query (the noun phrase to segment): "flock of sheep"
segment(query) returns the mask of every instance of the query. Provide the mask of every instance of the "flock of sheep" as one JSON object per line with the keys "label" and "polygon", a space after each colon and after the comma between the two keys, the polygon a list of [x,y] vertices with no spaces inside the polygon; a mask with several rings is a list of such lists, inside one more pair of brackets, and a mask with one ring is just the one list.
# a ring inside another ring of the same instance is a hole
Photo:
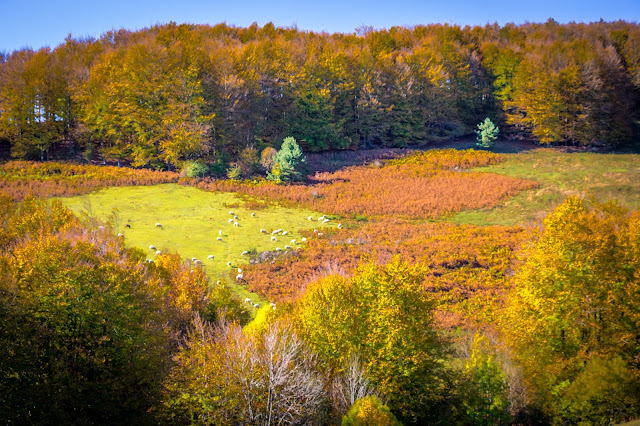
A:
{"label": "flock of sheep", "polygon": [[[289,232],[281,228],[272,230],[270,238],[271,242],[278,242],[278,236],[287,236]],[[302,237],[299,242],[296,238],[291,239],[288,244],[284,245],[285,250],[295,250],[297,245],[307,242],[307,238]],[[236,227],[240,227],[239,217],[232,211],[228,211],[232,218],[228,219],[228,223]],[[244,281],[242,269],[238,267],[235,279],[239,282]],[[324,224],[331,222],[325,215],[322,215],[316,220]],[[150,245],[148,250],[155,251],[157,256],[163,253],[153,245]],[[250,298],[246,298],[245,302],[250,304],[256,309],[260,307],[259,304],[253,304]],[[191,260],[194,265],[202,265],[201,261],[194,256]],[[217,241],[223,242],[223,230],[218,231]],[[266,229],[260,229],[260,234],[270,234]],[[323,233],[314,229],[314,233],[318,236],[323,236]],[[248,251],[243,251],[240,255],[245,256],[252,254]],[[207,260],[214,260],[215,256],[211,254],[207,256]],[[159,228],[163,228],[162,224],[158,222],[154,225]],[[227,266],[231,268],[233,265],[231,261],[227,261]],[[274,251],[281,252],[283,248],[277,247]],[[275,310],[275,304],[271,302],[270,306]],[[342,230],[342,224],[338,224],[337,228]],[[146,262],[152,263],[153,259],[146,259]],[[314,220],[312,216],[306,218],[310,221]],[[256,213],[251,213],[251,217],[256,217]],[[125,237],[120,232],[119,237]],[[124,227],[130,227],[128,224]]]}

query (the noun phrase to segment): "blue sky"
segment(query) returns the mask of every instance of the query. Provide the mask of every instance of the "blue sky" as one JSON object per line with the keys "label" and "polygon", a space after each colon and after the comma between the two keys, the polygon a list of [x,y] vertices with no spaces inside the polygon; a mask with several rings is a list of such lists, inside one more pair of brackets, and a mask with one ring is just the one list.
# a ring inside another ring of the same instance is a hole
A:
{"label": "blue sky", "polygon": [[307,30],[352,33],[357,26],[366,25],[376,28],[388,28],[395,25],[412,25],[444,22],[462,25],[482,25],[495,22],[504,23],[544,22],[551,17],[560,22],[589,22],[601,19],[608,21],[621,19],[640,23],[640,0],[591,0],[573,1],[557,0],[512,1],[493,0],[435,1],[431,0],[359,1],[316,0],[311,2],[288,0],[284,1],[270,0],[199,0],[195,1],[135,0],[84,1],[0,0],[0,51],[10,51],[27,46],[36,49],[44,46],[57,47],[70,32],[74,37],[92,36],[97,37],[107,30],[123,28],[135,30],[170,21],[213,24],[224,22],[230,25],[247,26],[255,21],[261,26],[270,21],[277,26],[296,26],[300,29]]}

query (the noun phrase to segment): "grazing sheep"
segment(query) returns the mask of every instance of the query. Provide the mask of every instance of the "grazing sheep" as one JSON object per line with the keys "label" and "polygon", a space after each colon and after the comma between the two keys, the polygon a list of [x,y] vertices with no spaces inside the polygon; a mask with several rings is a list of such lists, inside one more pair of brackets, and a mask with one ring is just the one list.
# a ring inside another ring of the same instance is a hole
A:
{"label": "grazing sheep", "polygon": [[210,260],[214,259],[214,254],[213,256],[212,254],[208,256],[207,259]]}
{"label": "grazing sheep", "polygon": [[120,233],[118,233],[117,236],[120,237],[124,237],[124,234]]}
{"label": "grazing sheep", "polygon": [[260,305],[258,304],[254,304],[254,306],[252,306],[256,309],[259,309]]}
{"label": "grazing sheep", "polygon": [[192,257],[191,261],[192,259],[192,262],[194,262],[198,259],[196,257]]}
{"label": "grazing sheep", "polygon": [[155,226],[161,228],[162,228],[162,224],[160,223],[156,223]]}
{"label": "grazing sheep", "polygon": [[243,255],[249,255],[249,251],[244,251],[240,254]]}
{"label": "grazing sheep", "polygon": [[323,236],[325,234],[321,233],[316,234],[319,236]]}
{"label": "grazing sheep", "polygon": [[218,236],[222,236],[222,230],[219,230],[218,234],[220,235]]}
{"label": "grazing sheep", "polygon": [[277,252],[281,252],[283,250],[279,247],[277,247],[276,250]]}
{"label": "grazing sheep", "polygon": [[291,240],[290,243],[291,244],[296,244],[296,239],[295,238]]}
{"label": "grazing sheep", "polygon": [[236,276],[236,280],[241,281],[243,280],[243,275],[241,274],[237,274]]}
{"label": "grazing sheep", "polygon": [[342,229],[342,225],[340,222],[337,227],[338,229]]}
{"label": "grazing sheep", "polygon": [[276,304],[272,302],[271,301],[270,305],[274,311],[276,308]]}
{"label": "grazing sheep", "polygon": [[127,228],[131,228],[130,224],[125,224],[124,227]]}
{"label": "grazing sheep", "polygon": [[301,237],[301,242],[307,242],[307,240],[304,236],[302,239]]}
{"label": "grazing sheep", "polygon": [[283,231],[281,230],[283,229],[277,229],[271,232],[273,233],[270,234],[274,235],[278,234]]}
{"label": "grazing sheep", "polygon": [[285,249],[289,250],[293,248],[289,245],[285,245]]}
{"label": "grazing sheep", "polygon": [[313,232],[316,233],[318,232],[317,229],[314,229]]}
{"label": "grazing sheep", "polygon": [[251,213],[251,217],[256,217],[256,214],[255,213]]}
{"label": "grazing sheep", "polygon": [[307,218],[309,221],[313,220],[313,218],[314,217],[310,216]]}
{"label": "grazing sheep", "polygon": [[146,259],[145,262],[149,263],[153,263],[154,261],[151,259]]}
{"label": "grazing sheep", "polygon": [[265,229],[260,229],[260,232],[266,234],[267,232],[267,230]]}
{"label": "grazing sheep", "polygon": [[271,239],[272,242],[276,242],[278,241],[277,238],[278,237],[272,236]]}
{"label": "grazing sheep", "polygon": [[232,266],[232,262],[230,261],[228,261],[227,264],[228,267],[231,267]]}
{"label": "grazing sheep", "polygon": [[246,299],[245,297],[245,303],[252,303],[252,300],[251,299],[247,297]]}
{"label": "grazing sheep", "polygon": [[233,216],[235,216],[235,213],[233,211],[229,211],[229,214]]}
{"label": "grazing sheep", "polygon": [[284,236],[288,234],[288,231],[283,231],[282,234]]}
{"label": "grazing sheep", "polygon": [[239,220],[238,216],[234,216],[234,218],[232,218],[236,221]]}
{"label": "grazing sheep", "polygon": [[228,221],[229,223],[233,223],[235,221],[233,219],[229,219]]}
{"label": "grazing sheep", "polygon": [[197,258],[194,262],[194,264],[198,265],[203,263],[199,260]]}
{"label": "grazing sheep", "polygon": [[218,285],[222,284],[221,283],[221,280],[217,280],[216,283]]}
{"label": "grazing sheep", "polygon": [[156,255],[159,255],[163,253],[159,250],[157,250],[156,253]]}
{"label": "grazing sheep", "polygon": [[233,222],[233,224],[235,227],[239,227],[239,223],[237,222]]}
{"label": "grazing sheep", "polygon": [[222,237],[217,237],[218,242],[219,241],[223,241]]}
{"label": "grazing sheep", "polygon": [[320,222],[326,219],[326,216],[322,215],[324,216],[322,216],[318,218],[318,222]]}
{"label": "grazing sheep", "polygon": [[240,268],[238,268],[237,272],[240,273],[242,273],[242,269]]}
{"label": "grazing sheep", "polygon": [[328,223],[329,221],[329,219],[325,219],[321,222],[324,224]]}
{"label": "grazing sheep", "polygon": [[151,250],[157,250],[157,249],[154,245],[150,245],[149,248]]}

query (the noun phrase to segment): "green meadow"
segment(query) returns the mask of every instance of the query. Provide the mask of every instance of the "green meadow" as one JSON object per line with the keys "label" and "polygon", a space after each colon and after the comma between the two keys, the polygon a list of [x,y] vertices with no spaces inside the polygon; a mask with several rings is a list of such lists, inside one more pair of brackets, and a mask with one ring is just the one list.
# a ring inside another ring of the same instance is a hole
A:
{"label": "green meadow", "polygon": [[[254,253],[279,249],[285,252],[285,244],[295,249],[303,248],[301,231],[310,231],[324,227],[336,227],[338,222],[330,222],[324,225],[316,220],[321,214],[310,210],[286,208],[270,205],[255,209],[256,201],[252,200],[253,210],[246,208],[244,200],[231,193],[214,193],[175,184],[164,184],[151,186],[113,187],[84,195],[59,199],[79,217],[111,224],[116,232],[124,234],[126,246],[142,248],[151,260],[157,255],[150,245],[164,252],[176,252],[186,259],[197,258],[202,262],[212,280],[227,279],[241,298],[250,297],[254,300],[259,300],[258,296],[247,291],[245,287],[235,282],[237,268],[249,262],[251,255],[241,255],[245,250]],[[271,241],[271,232],[277,229],[287,230],[287,236],[277,235],[277,242]],[[234,217],[238,217],[236,226],[228,221]],[[268,234],[260,233],[261,229],[267,230]],[[207,258],[211,255],[215,256],[211,261]],[[313,217],[313,221],[308,220],[309,215]],[[219,233],[222,241],[217,240]],[[232,268],[226,263],[231,262]]]}
{"label": "green meadow", "polygon": [[507,160],[499,164],[478,168],[474,171],[496,173],[518,178],[530,179],[538,182],[540,186],[535,189],[524,191],[504,201],[497,207],[489,209],[463,211],[447,219],[458,223],[480,225],[512,225],[523,224],[543,218],[568,196],[573,195],[602,202],[614,199],[626,208],[633,209],[640,207],[640,155],[632,154],[563,153],[547,149],[539,149],[515,154],[505,154]]}

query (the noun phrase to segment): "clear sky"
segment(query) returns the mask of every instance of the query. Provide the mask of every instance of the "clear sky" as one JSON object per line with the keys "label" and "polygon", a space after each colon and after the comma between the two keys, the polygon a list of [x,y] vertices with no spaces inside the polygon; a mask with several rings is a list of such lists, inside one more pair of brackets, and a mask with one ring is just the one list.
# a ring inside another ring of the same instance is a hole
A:
{"label": "clear sky", "polygon": [[352,33],[358,26],[367,25],[379,29],[398,25],[411,26],[419,24],[442,23],[465,25],[482,25],[495,22],[504,23],[544,22],[550,17],[561,23],[574,22],[612,21],[621,19],[640,23],[640,0],[441,0],[393,0],[389,1],[365,0],[312,0],[224,0],[182,0],[111,0],[96,2],[92,0],[57,0],[0,0],[0,51],[11,51],[25,47],[37,49],[44,46],[57,47],[69,33],[76,37],[98,37],[107,30],[124,28],[135,30],[166,22],[215,24],[225,22],[230,25],[246,27],[255,21],[261,26],[270,21],[280,27],[296,26],[302,30]]}

